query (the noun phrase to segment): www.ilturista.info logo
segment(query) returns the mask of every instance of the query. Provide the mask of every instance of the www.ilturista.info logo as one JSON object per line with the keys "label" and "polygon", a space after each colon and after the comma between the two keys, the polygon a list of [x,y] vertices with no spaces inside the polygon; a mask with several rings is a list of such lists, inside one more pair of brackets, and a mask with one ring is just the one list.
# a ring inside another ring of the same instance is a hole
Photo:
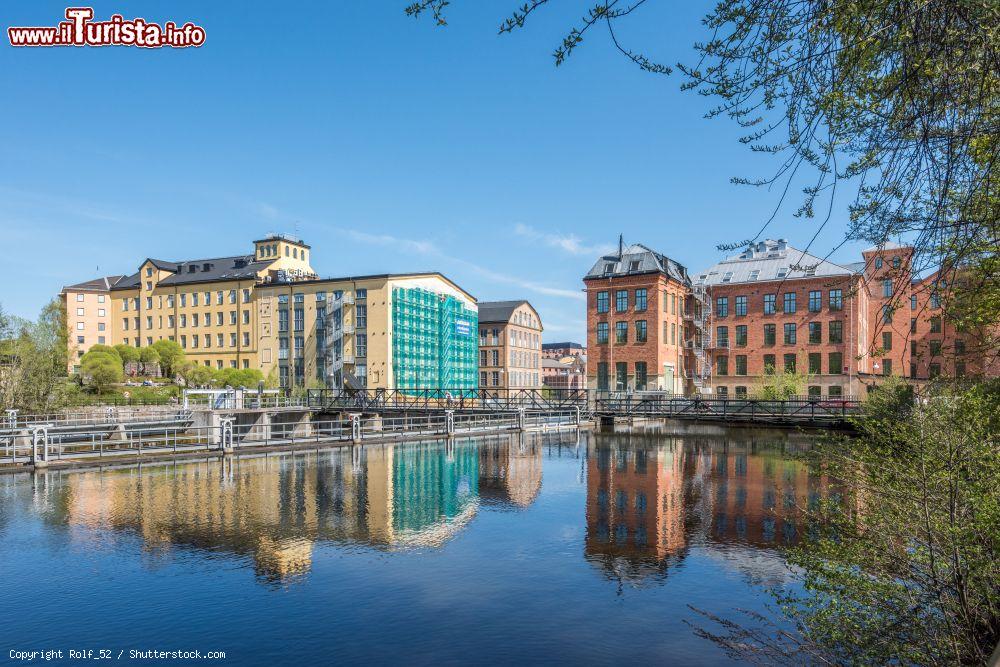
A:
{"label": "www.ilturista.info logo", "polygon": [[56,27],[8,27],[8,34],[11,45],[17,47],[86,46],[133,46],[145,48],[171,47],[176,48],[199,47],[204,44],[206,37],[205,29],[189,22],[180,27],[173,22],[166,22],[163,26],[148,22],[142,18],[127,20],[118,14],[112,15],[109,21],[92,21],[95,12],[89,7],[72,7],[65,10],[66,21],[61,21]]}

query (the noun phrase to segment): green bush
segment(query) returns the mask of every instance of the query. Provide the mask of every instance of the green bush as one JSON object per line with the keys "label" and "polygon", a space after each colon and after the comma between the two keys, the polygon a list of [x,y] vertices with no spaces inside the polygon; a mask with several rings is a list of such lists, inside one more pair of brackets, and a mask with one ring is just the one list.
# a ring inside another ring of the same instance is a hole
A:
{"label": "green bush", "polygon": [[91,387],[99,394],[105,392],[111,385],[122,382],[123,374],[121,360],[111,348],[106,349],[90,350],[81,358],[81,372]]}

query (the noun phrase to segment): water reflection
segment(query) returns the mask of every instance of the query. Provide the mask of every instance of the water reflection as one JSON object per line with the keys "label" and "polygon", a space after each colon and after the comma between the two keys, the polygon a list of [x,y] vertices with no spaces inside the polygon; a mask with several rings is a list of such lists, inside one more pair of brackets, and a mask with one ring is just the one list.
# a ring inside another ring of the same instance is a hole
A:
{"label": "water reflection", "polygon": [[831,492],[825,479],[812,475],[802,462],[788,456],[787,435],[772,441],[741,433],[739,438],[635,432],[617,434],[572,432],[334,449],[320,452],[182,462],[86,472],[50,472],[32,477],[30,503],[49,525],[67,528],[75,539],[91,539],[94,532],[109,531],[139,536],[147,556],[166,558],[175,548],[248,559],[262,580],[280,582],[299,577],[312,568],[317,543],[387,551],[440,548],[471,524],[481,511],[529,510],[543,491],[543,458],[578,458],[578,484],[585,492],[583,556],[608,578],[646,584],[663,580],[697,545],[758,577],[781,578],[784,567],[774,548],[797,543],[804,531],[802,508]]}
{"label": "water reflection", "polygon": [[93,530],[128,531],[141,536],[146,551],[161,554],[175,546],[252,557],[258,576],[280,581],[309,571],[317,541],[386,549],[440,548],[476,516],[481,500],[495,507],[522,508],[532,504],[542,485],[542,438],[522,435],[517,437],[347,448],[307,454],[249,457],[156,465],[90,472],[52,473],[36,476],[33,501],[49,523]]}
{"label": "water reflection", "polygon": [[586,467],[587,489],[587,516],[586,557],[613,579],[645,584],[666,577],[671,563],[683,560],[691,546],[706,547],[706,552],[717,558],[730,559],[736,567],[755,577],[773,580],[787,579],[787,570],[774,553],[776,547],[797,544],[804,527],[803,509],[831,492],[827,479],[810,473],[806,463],[789,456],[787,436],[782,435],[771,441],[742,433],[741,439],[640,433],[603,434],[589,447]]}

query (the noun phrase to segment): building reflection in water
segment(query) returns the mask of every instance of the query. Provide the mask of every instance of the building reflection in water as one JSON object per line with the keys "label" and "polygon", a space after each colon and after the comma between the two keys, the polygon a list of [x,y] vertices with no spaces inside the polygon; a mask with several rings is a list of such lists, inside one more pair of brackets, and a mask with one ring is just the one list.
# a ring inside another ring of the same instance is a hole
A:
{"label": "building reflection in water", "polygon": [[542,474],[542,444],[538,437],[521,436],[333,449],[316,453],[242,457],[220,460],[169,463],[89,472],[46,473],[35,493],[35,505],[42,504],[47,520],[74,528],[125,531],[139,535],[150,554],[181,547],[250,557],[260,578],[279,582],[309,571],[316,543],[329,542],[381,549],[438,548],[463,529],[475,517],[482,499],[493,505],[522,508],[532,503],[540,491]]}
{"label": "building reflection in water", "polygon": [[[709,556],[731,559],[751,575],[776,576],[775,563],[766,563],[758,554],[797,543],[805,527],[804,509],[831,492],[827,480],[811,473],[805,463],[788,456],[787,435],[781,434],[770,440],[753,437],[741,439],[638,433],[598,434],[587,449],[587,533],[584,554],[611,578],[641,584],[667,576],[671,563],[683,560],[692,547],[703,546]],[[738,562],[753,552],[757,563]]]}

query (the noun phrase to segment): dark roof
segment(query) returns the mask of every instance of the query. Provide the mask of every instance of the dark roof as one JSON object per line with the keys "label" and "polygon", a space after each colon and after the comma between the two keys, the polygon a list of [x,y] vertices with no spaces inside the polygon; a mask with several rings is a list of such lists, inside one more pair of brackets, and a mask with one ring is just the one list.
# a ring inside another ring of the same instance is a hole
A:
{"label": "dark roof", "polygon": [[621,245],[618,253],[602,256],[593,266],[583,279],[587,280],[653,273],[661,273],[683,284],[690,284],[687,270],[684,266],[664,255],[656,252],[641,244],[633,244],[629,246]]}
{"label": "dark roof", "polygon": [[112,275],[91,280],[64,287],[64,290],[85,291],[91,290],[100,291],[109,290],[124,276],[118,275]]}
{"label": "dark roof", "polygon": [[556,343],[542,343],[542,350],[553,349],[562,349],[566,348],[577,349],[583,349],[582,344],[573,342],[560,342]]}
{"label": "dark roof", "polygon": [[508,322],[512,316],[515,309],[524,304],[530,305],[528,301],[524,300],[518,300],[514,301],[479,302],[478,306],[480,323],[489,323]]}
{"label": "dark roof", "polygon": [[[262,262],[256,261],[254,255],[241,255],[229,257],[189,260],[181,262],[170,262],[151,258],[144,260],[142,264],[149,262],[161,270],[169,271],[174,274],[159,281],[158,285],[165,286],[235,280],[255,279],[258,273],[269,265],[275,260]],[[114,289],[132,289],[140,286],[142,281],[140,271],[121,279],[115,284]]]}

